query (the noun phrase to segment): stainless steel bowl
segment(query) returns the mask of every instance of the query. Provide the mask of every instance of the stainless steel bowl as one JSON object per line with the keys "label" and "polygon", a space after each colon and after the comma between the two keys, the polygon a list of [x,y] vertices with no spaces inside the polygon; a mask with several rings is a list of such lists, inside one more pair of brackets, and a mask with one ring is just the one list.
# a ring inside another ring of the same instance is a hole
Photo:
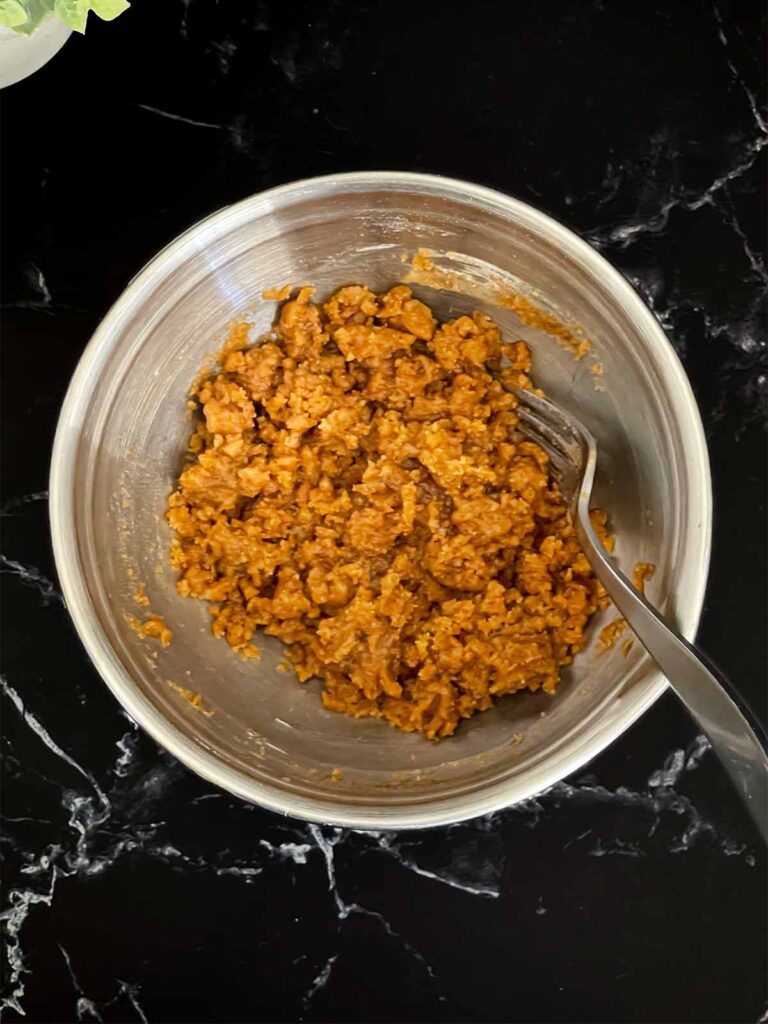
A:
{"label": "stainless steel bowl", "polygon": [[[316,682],[302,686],[278,669],[282,648],[267,638],[261,663],[245,661],[212,635],[206,605],[177,596],[168,558],[170,536],[163,515],[191,428],[185,403],[191,381],[231,319],[248,314],[262,330],[270,325],[275,305],[259,301],[262,290],[288,282],[316,284],[321,293],[355,280],[380,289],[404,278],[403,256],[425,246],[478,281],[485,275],[534,298],[539,305],[581,326],[591,342],[591,357],[578,361],[547,334],[523,326],[511,310],[450,290],[415,289],[444,316],[479,307],[494,314],[508,338],[526,337],[533,346],[536,378],[552,398],[579,414],[599,440],[597,501],[611,513],[620,565],[626,570],[642,559],[659,567],[649,593],[693,637],[702,605],[710,548],[711,496],[707,454],[698,411],[684,372],[657,322],[625,280],[599,254],[549,217],[504,195],[460,181],[415,174],[384,172],[341,175],[296,182],[255,196],[206,218],[166,248],[138,275],[104,319],[82,357],[65,400],[54,446],[51,479],[51,517],[56,562],[67,604],[83,642],[101,675],[130,715],[187,766],[228,791],[266,807],[312,821],[371,828],[429,826],[483,814],[532,796],[579,768],[625,730],[662,692],[666,684],[641,651],[598,653],[594,637],[552,698],[534,693],[506,697],[492,710],[462,724],[456,736],[437,745],[376,721],[355,720],[324,710]],[[175,634],[168,649],[138,638],[125,617],[142,613],[133,596],[138,582]],[[203,715],[178,693],[177,686],[199,692],[213,715]]]}

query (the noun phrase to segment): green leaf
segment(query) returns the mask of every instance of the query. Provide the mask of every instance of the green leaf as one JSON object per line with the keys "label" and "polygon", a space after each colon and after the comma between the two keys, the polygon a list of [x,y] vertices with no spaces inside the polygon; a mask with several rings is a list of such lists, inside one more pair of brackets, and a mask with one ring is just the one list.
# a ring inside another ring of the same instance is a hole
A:
{"label": "green leaf", "polygon": [[57,15],[64,23],[77,32],[84,33],[87,19],[88,12],[90,5],[89,0],[55,0],[54,10]]}
{"label": "green leaf", "polygon": [[[45,17],[53,11],[54,4],[54,0],[14,0],[25,10],[25,21],[13,27],[15,31],[27,35],[31,34]],[[7,0],[0,0],[0,6],[9,1]]]}
{"label": "green leaf", "polygon": [[27,12],[18,0],[0,0],[0,24],[10,28],[16,28],[25,23],[28,19]]}
{"label": "green leaf", "polygon": [[85,31],[88,15],[91,10],[104,21],[111,21],[130,7],[128,0],[0,0],[0,24],[11,28],[21,33],[30,34],[49,13],[53,11],[63,23],[72,29],[81,33]]}
{"label": "green leaf", "polygon": [[100,18],[106,21],[111,21],[130,7],[128,0],[91,0],[90,6],[94,13]]}

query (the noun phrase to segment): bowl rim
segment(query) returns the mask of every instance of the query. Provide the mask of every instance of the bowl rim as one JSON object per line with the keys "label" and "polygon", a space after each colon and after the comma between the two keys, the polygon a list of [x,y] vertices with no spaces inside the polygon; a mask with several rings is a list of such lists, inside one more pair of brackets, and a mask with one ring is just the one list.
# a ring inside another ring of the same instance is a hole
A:
{"label": "bowl rim", "polygon": [[549,762],[535,766],[521,777],[492,784],[468,795],[443,797],[432,806],[360,808],[317,797],[305,798],[255,780],[218,760],[171,724],[141,692],[113,652],[108,639],[96,623],[79,557],[73,486],[81,428],[98,371],[119,339],[119,324],[143,293],[156,286],[158,275],[177,264],[190,249],[199,249],[199,235],[250,219],[260,206],[262,214],[304,194],[326,189],[326,198],[356,187],[416,188],[497,208],[537,229],[603,281],[655,350],[665,381],[676,393],[675,415],[683,437],[690,482],[690,500],[701,522],[695,541],[689,539],[692,585],[684,616],[679,614],[679,629],[691,641],[695,635],[702,611],[710,560],[712,528],[712,491],[709,458],[699,410],[683,365],[658,321],[626,278],[586,241],[547,214],[500,191],[452,177],[401,171],[358,171],[307,178],[270,188],[213,212],[188,228],[157,253],[133,278],[102,319],[82,353],[64,398],[53,443],[49,485],[49,510],[54,558],[65,602],[77,632],[97,671],[125,710],[153,739],[206,781],[259,806],[311,822],[363,829],[407,829],[444,825],[500,810],[537,795],[581,768],[622,734],[653,704],[669,685],[658,670],[614,699],[612,706],[621,700],[624,707],[592,724],[585,734],[574,738]]}

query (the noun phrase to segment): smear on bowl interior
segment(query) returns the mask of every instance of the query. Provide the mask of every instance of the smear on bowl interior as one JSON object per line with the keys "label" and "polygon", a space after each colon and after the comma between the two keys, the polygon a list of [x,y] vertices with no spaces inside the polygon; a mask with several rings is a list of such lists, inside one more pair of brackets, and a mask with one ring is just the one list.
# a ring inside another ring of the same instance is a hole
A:
{"label": "smear on bowl interior", "polygon": [[[322,679],[324,706],[335,711],[386,719],[397,727],[436,739],[452,735],[461,719],[491,708],[496,697],[525,689],[555,692],[562,669],[584,645],[587,623],[608,600],[579,547],[565,505],[549,475],[546,453],[517,433],[516,400],[506,387],[530,387],[531,354],[523,341],[504,342],[492,318],[479,312],[440,324],[406,285],[376,295],[363,286],[344,286],[323,304],[314,303],[312,288],[274,293],[283,300],[271,337],[251,346],[248,324],[233,324],[217,370],[195,381],[192,394],[203,412],[189,443],[190,458],[169,501],[168,518],[175,533],[172,555],[180,594],[210,601],[214,633],[248,656],[259,656],[253,639],[259,627],[282,640],[299,680]],[[595,526],[605,538],[605,515],[593,512]]]}

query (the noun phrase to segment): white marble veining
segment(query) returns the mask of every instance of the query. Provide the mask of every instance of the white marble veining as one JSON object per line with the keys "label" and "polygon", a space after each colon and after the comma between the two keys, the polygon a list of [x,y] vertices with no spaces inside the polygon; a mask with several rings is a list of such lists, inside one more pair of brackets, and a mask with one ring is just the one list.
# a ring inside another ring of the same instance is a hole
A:
{"label": "white marble veining", "polygon": [[742,141],[733,164],[713,179],[707,187],[691,196],[676,188],[668,199],[660,204],[656,212],[649,216],[609,226],[596,228],[587,234],[588,240],[598,249],[616,248],[625,249],[640,236],[660,234],[668,227],[671,211],[678,209],[690,212],[696,212],[706,205],[716,206],[722,191],[732,182],[739,178],[752,168],[760,153],[768,144],[768,137],[763,129],[757,138]]}
{"label": "white marble veining", "polygon": [[186,124],[192,126],[220,130],[225,130],[223,125],[190,118],[169,112],[147,104],[137,103],[138,108],[161,117]]}
{"label": "white marble veining", "polygon": [[[8,893],[9,909],[2,914],[7,939],[6,960],[12,989],[5,1004],[21,1012],[27,971],[22,944],[23,925],[35,907],[52,905],[58,880],[64,877],[89,877],[107,872],[124,856],[140,856],[158,860],[173,869],[241,879],[246,885],[286,863],[300,870],[317,854],[323,861],[334,916],[341,924],[353,914],[377,920],[387,938],[395,939],[432,979],[435,971],[420,951],[394,928],[384,914],[342,894],[338,878],[337,851],[352,843],[359,852],[384,854],[404,870],[473,898],[499,898],[503,865],[496,864],[494,881],[484,874],[482,861],[475,865],[481,874],[474,879],[452,867],[427,867],[419,862],[419,849],[408,834],[365,833],[294,823],[290,827],[296,838],[281,843],[255,836],[248,859],[223,851],[207,854],[183,849],[178,840],[167,840],[164,820],[129,820],[123,808],[141,806],[142,802],[170,799],[178,777],[177,768],[164,762],[147,767],[137,763],[138,736],[131,728],[116,742],[117,754],[104,786],[54,739],[46,725],[27,709],[18,692],[3,679],[3,692],[34,735],[86,785],[83,789],[62,788],[60,801],[68,816],[71,841],[24,851],[26,886],[17,886]],[[700,735],[685,749],[675,749],[649,777],[645,790],[610,789],[595,783],[560,783],[531,802],[445,830],[445,843],[460,856],[463,837],[479,835],[487,837],[516,818],[532,829],[559,812],[563,806],[590,809],[604,805],[621,807],[623,821],[641,820],[646,839],[642,842],[619,835],[598,835],[594,825],[566,842],[593,857],[644,857],[663,819],[669,852],[684,853],[705,837],[727,857],[739,856],[754,864],[752,852],[705,821],[690,799],[676,787],[701,764],[710,744]],[[78,992],[79,1019],[96,1019],[93,1000]],[[315,980],[312,995],[327,981],[326,965]],[[543,893],[534,912],[541,917],[547,910]]]}
{"label": "white marble veining", "polygon": [[123,998],[129,1004],[141,1024],[150,1024],[139,1001],[140,986],[116,979],[116,994],[110,999],[105,1002],[100,1002],[86,996],[74,969],[71,956],[62,945],[58,945],[68,973],[71,979],[76,999],[75,1008],[76,1017],[78,1022],[94,1021],[101,1022],[105,1019],[101,1014]]}
{"label": "white marble veining", "polygon": [[38,591],[44,604],[48,604],[54,601],[64,604],[63,596],[54,583],[35,566],[25,565],[0,553],[0,573],[10,573],[19,578],[25,585],[33,588]]}
{"label": "white marble veining", "polygon": [[306,1011],[317,993],[326,986],[330,978],[333,966],[338,958],[338,954],[334,954],[328,958],[322,968],[313,980],[302,1000],[302,1011]]}
{"label": "white marble veining", "polygon": [[757,126],[764,134],[768,134],[768,120],[765,115],[760,109],[755,91],[748,86],[730,56],[730,44],[726,34],[726,30],[723,18],[718,5],[714,3],[713,11],[717,28],[717,35],[726,53],[726,63],[735,81],[744,93]]}
{"label": "white marble veining", "polygon": [[14,515],[19,515],[23,506],[37,502],[47,501],[50,493],[46,490],[36,492],[10,499],[0,507],[0,517],[4,517]]}

